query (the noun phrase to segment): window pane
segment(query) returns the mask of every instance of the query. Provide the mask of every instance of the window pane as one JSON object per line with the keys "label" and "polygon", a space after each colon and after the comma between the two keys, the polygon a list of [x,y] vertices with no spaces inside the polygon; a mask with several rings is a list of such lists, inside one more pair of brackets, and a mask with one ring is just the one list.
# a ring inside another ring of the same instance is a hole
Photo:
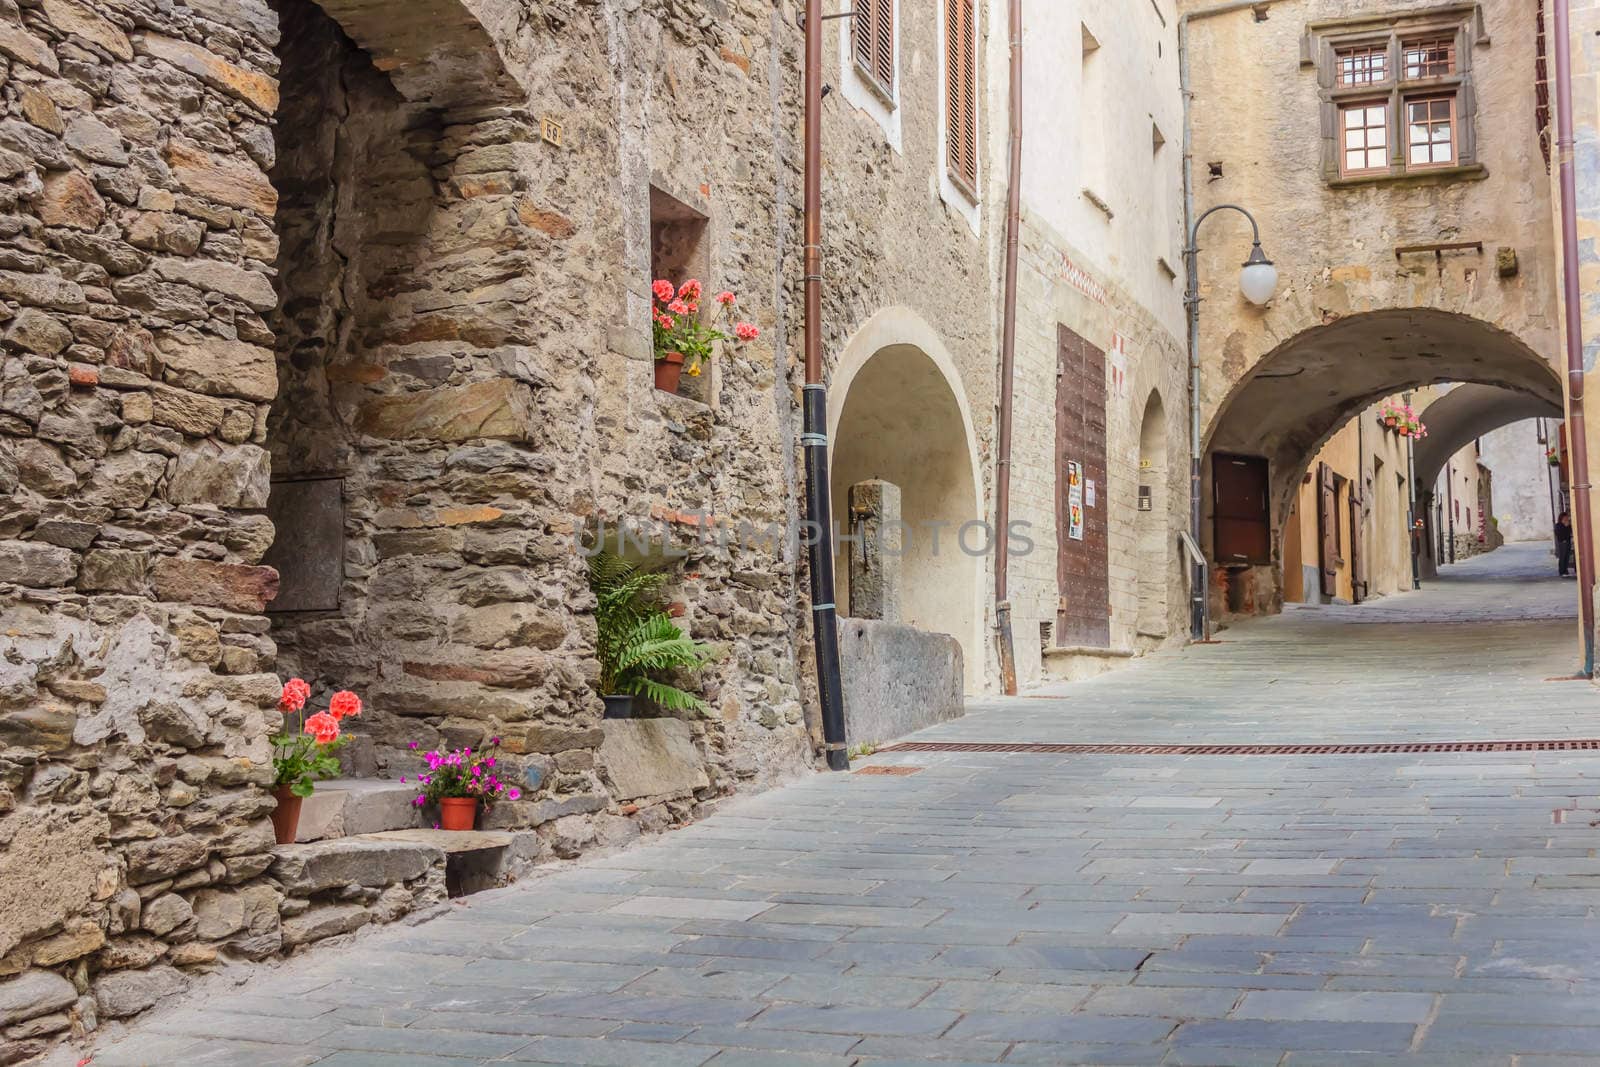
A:
{"label": "window pane", "polygon": [[1369,145],[1380,147],[1386,146],[1387,140],[1387,129],[1383,126],[1379,126],[1369,130],[1367,138]]}
{"label": "window pane", "polygon": [[1425,164],[1429,162],[1429,153],[1427,145],[1415,145],[1411,147],[1410,156],[1410,162],[1414,164]]}
{"label": "window pane", "polygon": [[1351,171],[1363,169],[1363,152],[1359,151],[1346,152],[1345,161],[1345,169]]}
{"label": "window pane", "polygon": [[1358,130],[1347,130],[1345,136],[1345,146],[1347,149],[1364,147],[1364,137],[1362,131]]}
{"label": "window pane", "polygon": [[1447,142],[1451,139],[1451,131],[1450,126],[1446,123],[1441,123],[1432,127],[1432,140],[1436,142],[1444,141]]}
{"label": "window pane", "polygon": [[1386,107],[1378,106],[1380,107],[1369,107],[1366,111],[1366,125],[1370,127],[1373,126],[1381,126],[1385,124]]}
{"label": "window pane", "polygon": [[1440,144],[1433,145],[1433,162],[1438,163],[1442,163],[1451,162],[1453,158],[1452,151],[1452,145],[1448,142]]}
{"label": "window pane", "polygon": [[1371,169],[1378,169],[1387,167],[1387,153],[1382,149],[1372,149],[1367,152],[1368,160],[1367,166]]}
{"label": "window pane", "polygon": [[1360,126],[1363,114],[1363,110],[1358,108],[1348,109],[1344,111],[1344,123],[1347,128],[1356,128]]}

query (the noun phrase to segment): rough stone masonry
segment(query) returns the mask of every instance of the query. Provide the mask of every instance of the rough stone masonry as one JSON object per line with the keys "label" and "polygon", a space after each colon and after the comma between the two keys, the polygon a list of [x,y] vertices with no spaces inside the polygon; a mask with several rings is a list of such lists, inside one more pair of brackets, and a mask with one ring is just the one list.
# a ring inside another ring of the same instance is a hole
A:
{"label": "rough stone masonry", "polygon": [[[573,541],[601,517],[707,513],[758,527],[793,520],[795,376],[781,323],[792,294],[774,279],[796,219],[771,207],[774,188],[798,188],[794,156],[796,35],[769,3],[730,3],[715,21],[664,2],[461,0],[418,20],[396,5],[345,0],[0,0],[0,941],[0,1064],[149,1007],[199,969],[267,957],[438,901],[444,888],[403,857],[315,869],[273,853],[269,755],[281,678],[293,673],[367,698],[350,771],[389,777],[409,770],[407,742],[471,744],[497,734],[527,786],[524,801],[495,809],[496,826],[531,832],[538,854],[560,856],[688,819],[715,797],[796,773],[811,762],[796,554],[783,543],[690,548],[672,593],[686,626],[724,651],[699,682],[714,712],[687,725],[698,770],[654,795],[621,788],[602,742],[589,596]],[[707,209],[711,284],[738,290],[766,337],[717,363],[707,403],[651,389],[647,316],[650,184]],[[962,295],[947,313],[980,323],[982,246],[929,210],[900,240],[921,249],[960,232],[962,246],[917,285]],[[875,280],[838,308],[839,334],[885,298]],[[559,147],[543,136],[528,86],[565,122]],[[706,160],[705,138],[771,149]],[[325,597],[275,612],[280,584]],[[310,485],[337,509],[317,540]],[[620,55],[624,38],[652,59]]]}

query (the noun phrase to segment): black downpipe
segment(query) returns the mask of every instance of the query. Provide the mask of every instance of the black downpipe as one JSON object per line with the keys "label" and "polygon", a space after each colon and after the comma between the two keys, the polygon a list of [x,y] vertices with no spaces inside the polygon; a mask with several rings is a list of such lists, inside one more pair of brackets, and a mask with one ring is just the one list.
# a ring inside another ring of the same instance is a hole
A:
{"label": "black downpipe", "polygon": [[830,769],[843,772],[849,769],[839,658],[831,509],[826,424],[826,392],[823,384],[803,385],[803,432],[801,440],[805,449],[807,515],[811,524],[806,533],[808,551],[817,674],[827,761]]}

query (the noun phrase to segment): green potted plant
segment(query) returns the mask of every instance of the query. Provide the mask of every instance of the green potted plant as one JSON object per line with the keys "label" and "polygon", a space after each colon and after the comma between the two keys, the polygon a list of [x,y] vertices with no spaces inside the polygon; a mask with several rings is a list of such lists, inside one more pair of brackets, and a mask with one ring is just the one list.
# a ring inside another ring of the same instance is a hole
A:
{"label": "green potted plant", "polygon": [[732,291],[722,291],[713,297],[716,308],[709,322],[701,321],[699,308],[704,289],[697,279],[689,279],[676,289],[668,279],[656,279],[652,285],[652,315],[656,389],[677,393],[681,374],[698,377],[709,360],[717,342],[732,340],[741,345],[756,339],[761,331],[753,324],[734,320],[733,307],[737,299]]}
{"label": "green potted plant", "polygon": [[313,794],[316,781],[335,777],[341,772],[336,752],[350,740],[341,734],[340,720],[361,716],[362,702],[355,693],[345,690],[334,693],[325,709],[306,715],[311,687],[297,676],[284,684],[279,703],[280,712],[297,714],[299,729],[293,733],[286,731],[269,739],[273,747],[274,785],[272,792],[278,804],[272,815],[276,842],[281,845],[295,842],[302,801]]}
{"label": "green potted plant", "polygon": [[596,596],[597,656],[600,662],[600,691],[607,718],[632,718],[633,697],[642,696],[670,711],[708,711],[703,699],[658,679],[660,674],[677,669],[698,669],[715,656],[711,647],[691,639],[672,621],[659,595],[667,576],[647,570],[602,550],[589,558],[590,587]]}

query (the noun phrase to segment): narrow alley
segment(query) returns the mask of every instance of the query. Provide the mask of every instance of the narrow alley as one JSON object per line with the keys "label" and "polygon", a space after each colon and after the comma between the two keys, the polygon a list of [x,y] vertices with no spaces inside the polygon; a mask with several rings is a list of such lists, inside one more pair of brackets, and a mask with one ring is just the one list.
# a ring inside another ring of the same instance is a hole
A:
{"label": "narrow alley", "polygon": [[[412,928],[390,927],[155,1012],[94,1053],[94,1067],[149,1063],[375,1065],[523,1062],[651,1065],[977,1063],[1545,1066],[1595,1062],[1600,1052],[1600,926],[1593,889],[1600,878],[1600,741],[1593,750],[1216,756],[888,750],[858,762],[852,775],[820,775],[728,806],[707,820],[647,844],[458,902],[447,916]],[[975,705],[967,717],[914,735],[914,743],[1329,743],[1600,737],[1591,685],[1554,679],[1573,670],[1573,582],[1554,578],[1548,546],[1517,544],[1452,567],[1424,589],[1354,608],[1301,609],[1225,629],[1218,644],[1153,655],[1124,670],[1053,692]]]}

